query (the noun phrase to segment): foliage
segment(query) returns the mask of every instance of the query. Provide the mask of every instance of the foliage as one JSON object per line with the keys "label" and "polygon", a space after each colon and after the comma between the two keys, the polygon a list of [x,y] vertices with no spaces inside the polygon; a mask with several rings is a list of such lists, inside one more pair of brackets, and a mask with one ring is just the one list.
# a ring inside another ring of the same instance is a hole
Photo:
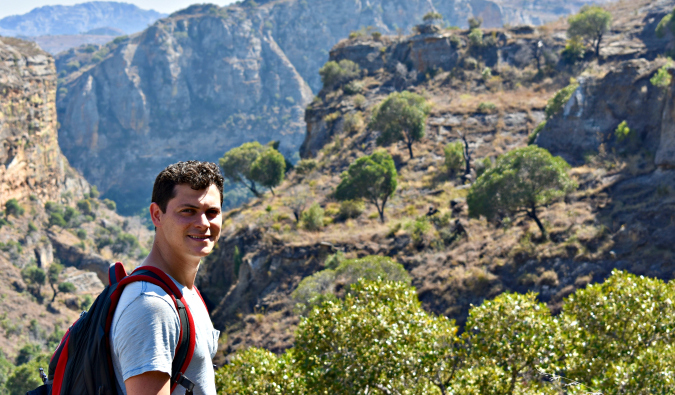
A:
{"label": "foliage", "polygon": [[356,218],[360,216],[363,212],[365,208],[363,201],[358,199],[356,200],[346,200],[341,202],[339,211],[338,215],[341,220],[344,220],[352,218]]}
{"label": "foliage", "polygon": [[621,143],[625,141],[627,139],[634,139],[635,133],[635,132],[631,130],[628,126],[626,121],[624,119],[617,127],[614,134],[618,142]]}
{"label": "foliage", "polygon": [[344,300],[326,301],[320,307],[314,308],[308,317],[302,319],[297,332],[295,353],[299,372],[306,380],[306,388],[311,393],[350,394],[365,394],[376,389],[383,393],[420,394],[429,393],[433,386],[433,380],[448,373],[447,359],[452,355],[457,329],[453,322],[442,316],[438,317],[426,313],[421,307],[414,288],[400,282],[362,280],[352,285],[351,291]]}
{"label": "foliage", "polygon": [[219,161],[220,167],[222,168],[224,177],[232,182],[240,183],[248,188],[256,197],[260,197],[261,195],[257,188],[257,182],[270,188],[279,185],[283,178],[286,167],[285,160],[281,154],[275,149],[276,142],[263,146],[257,142],[249,142],[228,151]]}
{"label": "foliage", "polygon": [[91,201],[88,199],[84,199],[77,202],[77,207],[82,214],[84,215],[88,215],[93,216],[94,212]]}
{"label": "foliage", "polygon": [[13,198],[8,200],[5,204],[5,213],[7,218],[10,214],[16,217],[22,216],[24,214],[25,210],[16,199]]}
{"label": "foliage", "polygon": [[381,222],[384,222],[384,211],[387,201],[393,194],[397,187],[397,179],[398,175],[392,158],[386,150],[376,150],[373,154],[364,156],[358,159],[349,166],[348,170],[341,174],[341,183],[336,187],[335,194],[336,199],[343,201],[357,199],[361,198],[375,205],[379,214]]}
{"label": "foliage", "polygon": [[486,171],[491,168],[492,168],[493,164],[492,159],[489,157],[484,157],[484,158],[476,163],[476,176],[479,177]]}
{"label": "foliage", "polygon": [[481,73],[483,80],[487,80],[486,81],[492,78],[492,69],[489,67],[485,67]]}
{"label": "foliage", "polygon": [[[605,283],[592,285],[570,296],[563,307],[563,314],[566,340],[569,344],[567,354],[571,357],[568,366],[568,375],[580,381],[591,383],[605,394],[632,393],[648,394],[655,388],[670,388],[665,393],[672,393],[675,388],[675,381],[665,372],[673,372],[675,365],[672,354],[662,354],[661,359],[657,356],[659,352],[670,350],[675,336],[675,310],[672,301],[675,296],[672,285],[661,281],[614,270]],[[654,367],[646,369],[662,374],[653,374],[637,370],[646,367],[650,363],[656,363]],[[623,386],[633,389],[623,393],[617,390]],[[660,364],[664,370],[653,370]]]}
{"label": "foliage", "polygon": [[579,13],[568,18],[569,27],[567,33],[568,37],[582,37],[592,42],[595,48],[596,57],[599,56],[599,49],[604,34],[608,31],[611,24],[612,18],[611,14],[599,6],[590,6],[586,5],[581,8]]}
{"label": "foliage", "polygon": [[273,188],[281,184],[284,178],[286,166],[285,159],[281,153],[275,149],[271,148],[265,149],[251,165],[251,175],[253,180],[263,186],[269,188],[273,193]]}
{"label": "foliage", "polygon": [[427,22],[433,22],[438,21],[443,19],[443,16],[439,13],[434,11],[430,11],[423,16],[423,21]]}
{"label": "foliage", "polygon": [[464,154],[464,146],[462,141],[456,141],[446,145],[444,148],[445,159],[444,164],[448,172],[454,173],[463,169],[465,165]]}
{"label": "foliage", "polygon": [[496,109],[496,105],[494,103],[490,102],[482,102],[478,105],[477,110],[479,113],[488,114],[492,113],[497,110]]}
{"label": "foliage", "polygon": [[365,124],[362,113],[359,111],[353,113],[349,113],[344,116],[343,131],[350,135],[358,132],[362,131],[365,126]]}
{"label": "foliage", "polygon": [[347,95],[355,95],[363,92],[364,88],[363,83],[362,83],[358,81],[351,81],[349,82],[343,86],[343,92]]}
{"label": "foliage", "polygon": [[133,235],[125,232],[121,232],[114,240],[110,247],[112,252],[118,254],[128,254],[137,249],[140,245],[137,238]]}
{"label": "foliage", "polygon": [[650,83],[654,86],[660,88],[663,92],[671,85],[672,77],[668,71],[673,65],[673,63],[669,58],[668,61],[665,65],[658,69],[654,76],[650,79]]}
{"label": "foliage", "polygon": [[[470,362],[472,368],[492,370],[492,375],[497,375],[501,380],[490,380],[477,383],[481,393],[500,394],[512,394],[516,388],[523,384],[535,387],[544,384],[538,381],[538,368],[548,371],[557,371],[558,367],[556,363],[563,353],[563,348],[558,321],[552,317],[546,305],[536,302],[536,294],[530,293],[525,295],[508,293],[503,293],[491,301],[486,301],[479,307],[474,307],[470,311],[466,326],[467,333],[466,337],[470,345]],[[459,380],[456,385],[463,386],[467,384]]]}
{"label": "foliage", "polygon": [[54,262],[50,266],[47,272],[47,279],[51,287],[53,292],[53,296],[51,302],[53,303],[58,293],[71,293],[75,291],[75,285],[69,282],[60,282],[60,275],[63,271],[64,267],[60,263]]}
{"label": "foliage", "polygon": [[531,145],[535,143],[536,139],[539,134],[544,128],[546,125],[546,121],[541,121],[543,122],[539,123],[529,135],[528,138],[528,145]]}
{"label": "foliage", "polygon": [[561,55],[564,61],[569,64],[574,64],[580,60],[583,59],[586,53],[586,48],[582,40],[578,37],[573,37],[568,39],[566,43],[565,48],[562,50]]}
{"label": "foliage", "polygon": [[471,29],[469,34],[468,35],[469,41],[472,47],[481,47],[483,44],[483,34],[482,30],[478,28],[473,28],[475,29]]}
{"label": "foliage", "polygon": [[359,77],[361,72],[360,67],[352,61],[347,59],[344,59],[339,62],[331,61],[327,62],[319,71],[323,84],[323,88],[331,88],[339,84],[341,85]]}
{"label": "foliage", "polygon": [[406,143],[408,148],[411,160],[413,157],[412,144],[425,136],[425,125],[431,109],[431,107],[423,96],[407,91],[401,92],[393,92],[379,105],[374,109],[372,118],[368,128],[382,132],[376,141],[380,145],[387,145],[402,140]]}
{"label": "foliage", "polygon": [[301,215],[301,220],[302,228],[309,231],[317,231],[324,227],[324,222],[324,211],[318,203],[314,203],[305,211]]}
{"label": "foliage", "polygon": [[475,217],[482,215],[490,219],[500,214],[514,215],[518,213],[525,213],[537,223],[543,235],[547,234],[537,215],[537,208],[548,205],[556,199],[576,189],[577,185],[569,176],[567,172],[570,166],[560,157],[554,157],[545,149],[536,146],[530,145],[509,152],[499,157],[495,165],[480,176],[472,186],[467,197],[470,216]]}
{"label": "foliage", "polygon": [[286,205],[291,209],[295,217],[296,223],[300,221],[300,218],[308,202],[310,197],[310,193],[309,188],[305,185],[297,185],[290,189],[288,193],[288,197],[285,198]]}
{"label": "foliage", "polygon": [[295,371],[295,362],[292,349],[279,357],[266,350],[253,347],[239,352],[232,357],[231,361],[216,372],[216,385],[219,394],[253,395],[258,394],[304,394],[305,392],[302,378]]}
{"label": "foliage", "polygon": [[29,265],[21,271],[22,278],[27,285],[30,292],[37,298],[41,298],[41,287],[45,284],[46,280],[46,275],[44,270],[34,265]]}
{"label": "foliage", "polygon": [[310,173],[318,167],[316,160],[312,159],[302,159],[296,164],[295,169],[296,173],[302,175],[306,175]]}
{"label": "foliage", "polygon": [[103,201],[104,204],[109,210],[114,211],[116,210],[116,205],[115,201],[105,198]]}
{"label": "foliage", "polygon": [[327,300],[335,300],[339,291],[350,290],[351,285],[362,279],[373,280],[401,281],[410,284],[411,278],[401,264],[394,261],[390,257],[374,256],[368,256],[356,259],[344,259],[343,255],[336,254],[326,261],[326,269],[307,277],[302,280],[292,295],[293,299],[300,304],[299,308],[305,312]]}
{"label": "foliage", "polygon": [[566,104],[570,99],[579,86],[578,82],[574,79],[570,79],[570,83],[567,87],[563,88],[557,92],[552,98],[548,100],[545,112],[547,120],[559,113],[560,113]]}
{"label": "foliage", "polygon": [[662,38],[666,36],[667,29],[673,34],[675,34],[675,20],[672,19],[675,14],[675,8],[671,12],[663,17],[657,26],[655,31],[658,38]]}
{"label": "foliage", "polygon": [[422,247],[425,241],[425,237],[433,228],[431,224],[426,216],[419,217],[408,225],[406,230],[410,231],[413,244],[416,247]]}
{"label": "foliage", "polygon": [[483,20],[482,18],[478,18],[472,17],[468,19],[469,30],[479,29],[480,28],[483,22]]}

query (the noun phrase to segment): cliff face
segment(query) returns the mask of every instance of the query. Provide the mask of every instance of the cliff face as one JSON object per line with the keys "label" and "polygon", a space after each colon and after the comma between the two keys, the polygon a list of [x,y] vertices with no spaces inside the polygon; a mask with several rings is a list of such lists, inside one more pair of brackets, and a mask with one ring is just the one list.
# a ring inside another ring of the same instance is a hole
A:
{"label": "cliff face", "polygon": [[[521,6],[517,1],[462,0],[435,2],[429,0],[350,2],[334,0],[268,1],[257,7],[248,2],[223,8],[212,5],[192,6],[156,23],[145,31],[126,40],[118,40],[76,64],[70,61],[72,54],[62,54],[63,71],[68,72],[58,98],[61,147],[71,163],[108,197],[115,199],[123,212],[134,212],[146,203],[137,196],[147,196],[154,176],[163,167],[178,160],[195,159],[215,161],[229,149],[247,141],[281,140],[281,152],[292,158],[302,142],[305,129],[303,118],[304,109],[321,86],[318,70],[328,59],[328,51],[340,39],[359,29],[367,36],[366,25],[384,34],[408,31],[421,20],[425,13],[435,10],[442,14],[448,24],[463,26],[471,15],[483,17],[485,27],[494,27],[510,21],[505,15]],[[574,6],[584,2],[574,2],[553,12],[547,5],[548,15],[573,11]],[[517,17],[515,23],[543,20],[541,16],[532,19]],[[518,15],[529,15],[526,9]]]}
{"label": "cliff face", "polygon": [[59,148],[57,134],[57,122],[55,102],[56,88],[56,74],[53,59],[41,50],[33,43],[15,39],[0,37],[0,87],[2,94],[0,98],[0,140],[3,144],[0,148],[0,206],[10,199],[24,200],[33,195],[42,201],[59,200],[62,193],[71,193],[80,197],[90,189],[85,180],[71,169]]}

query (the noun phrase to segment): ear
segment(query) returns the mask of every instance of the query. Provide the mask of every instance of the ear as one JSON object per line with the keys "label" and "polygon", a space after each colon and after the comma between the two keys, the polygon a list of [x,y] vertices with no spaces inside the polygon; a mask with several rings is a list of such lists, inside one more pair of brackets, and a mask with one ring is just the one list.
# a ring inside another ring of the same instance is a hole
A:
{"label": "ear", "polygon": [[150,204],[149,210],[152,222],[156,228],[161,226],[161,214],[163,214],[158,204],[154,202]]}

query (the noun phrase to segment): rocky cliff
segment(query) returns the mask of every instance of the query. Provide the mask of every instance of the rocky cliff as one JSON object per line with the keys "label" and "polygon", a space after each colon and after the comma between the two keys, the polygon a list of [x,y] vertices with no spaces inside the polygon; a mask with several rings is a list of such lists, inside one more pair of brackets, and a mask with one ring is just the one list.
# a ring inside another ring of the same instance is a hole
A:
{"label": "rocky cliff", "polygon": [[303,140],[305,127],[303,109],[322,86],[317,70],[327,61],[329,48],[352,32],[363,37],[376,30],[384,34],[407,33],[429,11],[435,10],[443,14],[447,24],[464,26],[469,16],[483,17],[485,26],[492,27],[511,21],[515,23],[542,21],[573,10],[584,2],[572,2],[554,9],[547,5],[520,9],[520,3],[515,1],[462,0],[437,2],[427,0],[351,2],[333,0],[293,1],[246,2],[222,8],[212,5],[192,6],[156,23],[144,31],[125,40],[119,39],[104,48],[75,56],[71,53],[62,55],[64,79],[58,98],[61,147],[71,163],[108,197],[116,200],[123,212],[134,212],[146,203],[137,197],[148,195],[153,176],[167,164],[184,159],[217,160],[225,151],[246,141],[281,140],[281,152],[292,158]]}
{"label": "rocky cliff", "polygon": [[[3,210],[0,216],[0,310],[0,348],[6,355],[14,356],[19,348],[28,342],[44,346],[52,332],[66,327],[73,322],[83,305],[100,291],[107,280],[107,270],[111,261],[121,260],[131,269],[144,257],[151,234],[140,222],[140,218],[124,218],[115,213],[113,202],[98,200],[96,191],[69,163],[59,148],[55,105],[57,80],[53,58],[34,43],[13,38],[0,37],[0,175],[0,206]],[[73,293],[56,295],[52,304],[53,291],[48,284],[43,284],[37,291],[21,273],[28,265],[47,270],[58,261],[68,268],[60,276],[59,281],[71,281],[76,286]]]}

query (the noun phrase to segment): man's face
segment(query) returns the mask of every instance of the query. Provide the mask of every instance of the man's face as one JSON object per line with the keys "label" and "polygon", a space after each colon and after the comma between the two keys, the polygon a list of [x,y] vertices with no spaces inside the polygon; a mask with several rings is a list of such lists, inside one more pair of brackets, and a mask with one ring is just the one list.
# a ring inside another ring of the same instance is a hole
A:
{"label": "man's face", "polygon": [[204,257],[212,251],[220,234],[222,223],[222,215],[220,205],[220,194],[218,188],[212,184],[208,189],[194,190],[187,184],[175,185],[176,196],[169,201],[167,205],[166,213],[162,213],[158,206],[154,202],[150,209],[158,233],[161,232],[172,253],[184,258]]}

